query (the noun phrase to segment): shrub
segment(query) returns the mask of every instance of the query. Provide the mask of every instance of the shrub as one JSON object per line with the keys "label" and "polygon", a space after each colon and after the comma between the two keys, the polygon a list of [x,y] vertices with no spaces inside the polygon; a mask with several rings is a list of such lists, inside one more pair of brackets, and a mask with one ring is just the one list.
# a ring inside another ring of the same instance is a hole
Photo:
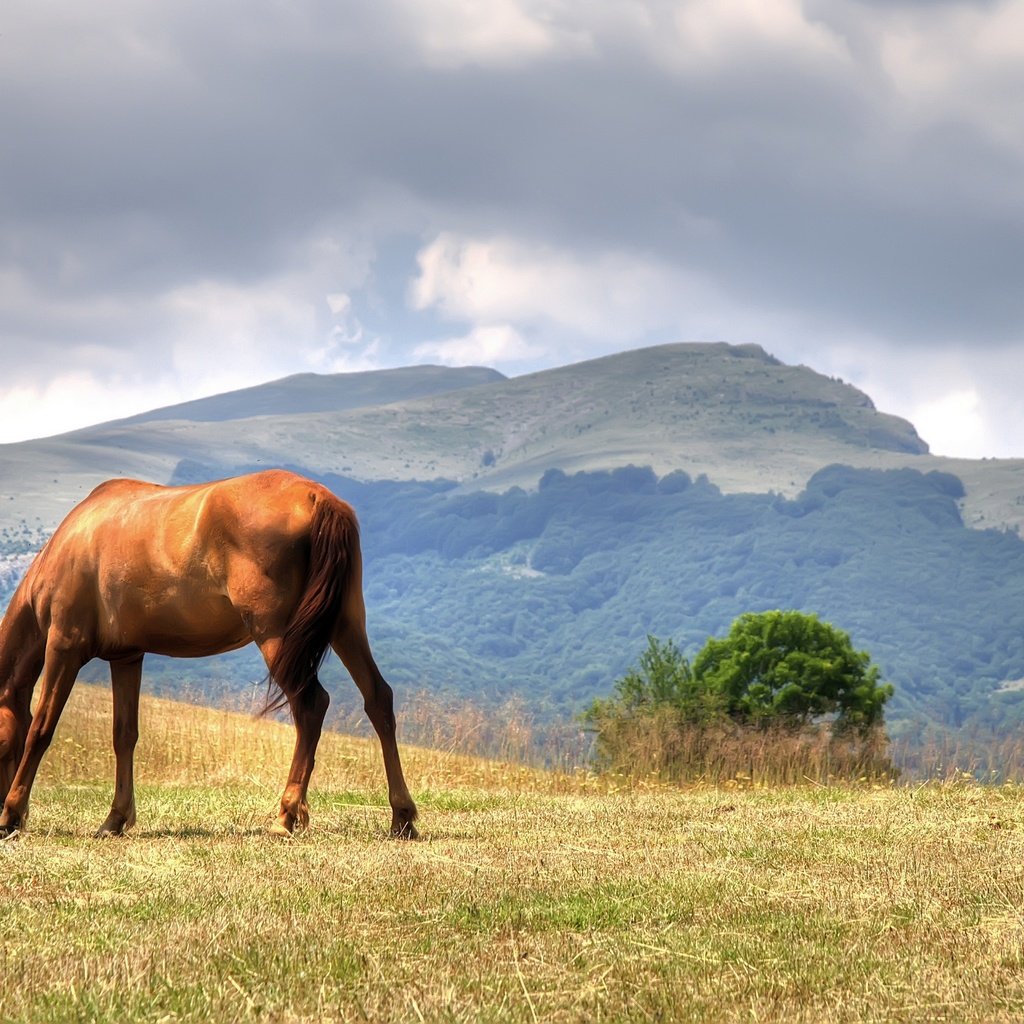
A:
{"label": "shrub", "polygon": [[878,683],[878,672],[865,652],[854,651],[848,635],[809,614],[775,611],[740,616],[724,639],[711,638],[691,665],[674,642],[650,637],[637,665],[616,682],[611,698],[595,701],[582,718],[597,733],[596,756],[602,768],[634,775],[654,774],[679,781],[700,778],[718,781],[738,775],[767,782],[824,781],[832,778],[892,775],[891,763],[884,752],[887,741],[881,726],[882,708],[893,688]]}

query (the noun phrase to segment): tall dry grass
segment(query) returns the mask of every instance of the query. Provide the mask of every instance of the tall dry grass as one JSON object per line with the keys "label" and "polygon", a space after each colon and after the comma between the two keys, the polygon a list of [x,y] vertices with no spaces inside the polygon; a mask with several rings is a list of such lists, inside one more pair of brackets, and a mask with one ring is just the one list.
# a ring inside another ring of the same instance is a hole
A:
{"label": "tall dry grass", "polygon": [[[419,691],[396,696],[396,710],[401,738],[407,743],[435,750],[502,761],[555,771],[572,773],[587,768],[592,760],[593,736],[575,721],[555,714],[547,715],[531,710],[522,699],[514,698],[500,704],[483,705],[461,697]],[[372,737],[372,730],[358,702],[354,701],[331,710],[326,723],[328,727],[347,735]]]}
{"label": "tall dry grass", "polygon": [[[847,780],[953,781],[969,777],[982,782],[1024,782],[1024,736],[979,729],[950,732],[933,728],[889,742],[881,732],[864,739],[832,737],[828,730],[749,729],[727,720],[701,727],[682,723],[668,711],[603,723],[600,735],[573,720],[539,715],[516,699],[494,707],[423,691],[397,697],[399,738],[406,760],[413,759],[429,780],[468,772],[486,786],[502,785],[520,776],[550,790],[620,785],[624,779],[717,785],[738,780],[760,785],[822,784]],[[265,720],[257,717],[264,695],[256,690],[217,707],[148,697],[142,704],[139,756],[146,777],[171,782],[254,782],[275,787],[283,781],[295,738],[286,714]],[[110,693],[105,686],[77,685],[43,770],[52,762],[64,777],[113,778]],[[356,694],[349,700],[337,694],[329,714],[313,784],[341,785],[353,774],[368,785],[381,778],[379,747]]]}
{"label": "tall dry grass", "polygon": [[837,736],[826,726],[809,726],[798,730],[781,726],[749,727],[724,717],[702,725],[684,721],[670,708],[657,708],[644,714],[607,716],[598,723],[597,755],[599,767],[629,776],[655,776],[664,781],[678,783],[705,782],[718,785],[728,780],[742,779],[762,785],[785,785],[812,782],[822,784],[839,780],[891,780],[897,773],[887,753],[887,741],[880,729],[865,736]]}
{"label": "tall dry grass", "polygon": [[[435,701],[424,695],[400,710],[399,741],[405,770],[417,793],[455,787],[477,788],[493,792],[536,792],[565,793],[600,789],[603,784],[584,765],[583,755],[563,753],[555,730],[534,729],[529,715],[517,716],[512,705],[489,714],[475,707]],[[263,694],[254,693],[217,708],[145,695],[140,706],[140,735],[136,756],[139,785],[258,785],[268,790],[268,808],[284,783],[296,738],[287,716],[259,717]],[[113,780],[112,698],[108,687],[79,684],[75,687],[40,772],[40,785],[82,780]],[[387,801],[380,747],[356,699],[353,709],[335,713],[320,741],[311,788],[313,795],[319,790],[365,790],[376,794],[382,804]],[[559,771],[543,770],[542,762],[556,760]]]}
{"label": "tall dry grass", "polygon": [[1024,782],[1024,733],[979,726],[969,726],[959,730],[931,727],[894,739],[890,744],[891,758],[906,778],[921,781],[933,780],[942,781],[965,777],[992,783]]}

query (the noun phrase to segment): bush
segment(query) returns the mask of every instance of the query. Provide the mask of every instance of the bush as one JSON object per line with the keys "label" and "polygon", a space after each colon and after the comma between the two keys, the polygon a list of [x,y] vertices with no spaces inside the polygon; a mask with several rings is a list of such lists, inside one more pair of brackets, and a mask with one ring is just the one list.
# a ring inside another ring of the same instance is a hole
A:
{"label": "bush", "polygon": [[596,701],[585,714],[585,719],[592,723],[612,717],[623,717],[666,709],[673,711],[680,720],[692,723],[701,723],[721,716],[724,710],[721,701],[696,680],[689,662],[671,639],[663,643],[653,636],[647,635],[647,648],[640,656],[638,665],[615,683],[613,697],[606,701]]}
{"label": "bush", "polygon": [[854,651],[848,635],[810,614],[774,611],[740,616],[724,639],[711,638],[691,665],[672,640],[663,643],[651,635],[636,667],[616,682],[611,698],[594,702],[582,718],[597,732],[596,752],[600,766],[613,771],[681,780],[701,778],[719,781],[739,775],[768,782],[825,781],[832,778],[892,775],[892,766],[884,751],[887,741],[881,726],[882,708],[893,688],[878,684],[878,672],[865,652]]}

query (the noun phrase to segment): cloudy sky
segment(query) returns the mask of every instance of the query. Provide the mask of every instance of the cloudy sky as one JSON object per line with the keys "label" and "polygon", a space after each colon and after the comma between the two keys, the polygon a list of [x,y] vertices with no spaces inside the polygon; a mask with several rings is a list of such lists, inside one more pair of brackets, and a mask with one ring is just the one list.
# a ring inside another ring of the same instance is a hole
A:
{"label": "cloudy sky", "polygon": [[0,18],[0,442],[41,435],[296,372],[355,370],[420,362],[483,363],[513,374],[661,341],[712,340],[760,344],[779,357],[854,382],[883,409],[909,417],[938,454],[1024,457],[1024,3],[892,0],[255,0],[211,5],[180,0],[8,0]]}

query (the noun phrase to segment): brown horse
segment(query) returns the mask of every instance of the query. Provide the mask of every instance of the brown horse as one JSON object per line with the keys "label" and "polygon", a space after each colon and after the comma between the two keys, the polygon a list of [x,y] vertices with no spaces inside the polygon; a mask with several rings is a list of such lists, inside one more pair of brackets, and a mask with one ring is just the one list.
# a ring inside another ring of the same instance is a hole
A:
{"label": "brown horse", "polygon": [[[175,488],[128,480],[104,482],[70,513],[28,569],[0,625],[0,837],[24,827],[32,784],[80,668],[93,657],[108,661],[111,669],[116,783],[112,809],[96,835],[120,834],[135,823],[133,756],[138,734],[138,702],[144,654],[203,657],[257,643],[280,693],[270,707],[289,705],[296,729],[296,748],[273,831],[286,835],[308,824],[307,789],[329,697],[316,675],[328,647],[332,646],[357,684],[382,748],[395,836],[414,838],[416,809],[404,779],[396,742],[392,692],[375,664],[366,636],[358,526],[353,510],[321,485],[287,472],[274,470],[208,484]],[[42,672],[42,684],[34,718],[30,709],[31,695]]]}

